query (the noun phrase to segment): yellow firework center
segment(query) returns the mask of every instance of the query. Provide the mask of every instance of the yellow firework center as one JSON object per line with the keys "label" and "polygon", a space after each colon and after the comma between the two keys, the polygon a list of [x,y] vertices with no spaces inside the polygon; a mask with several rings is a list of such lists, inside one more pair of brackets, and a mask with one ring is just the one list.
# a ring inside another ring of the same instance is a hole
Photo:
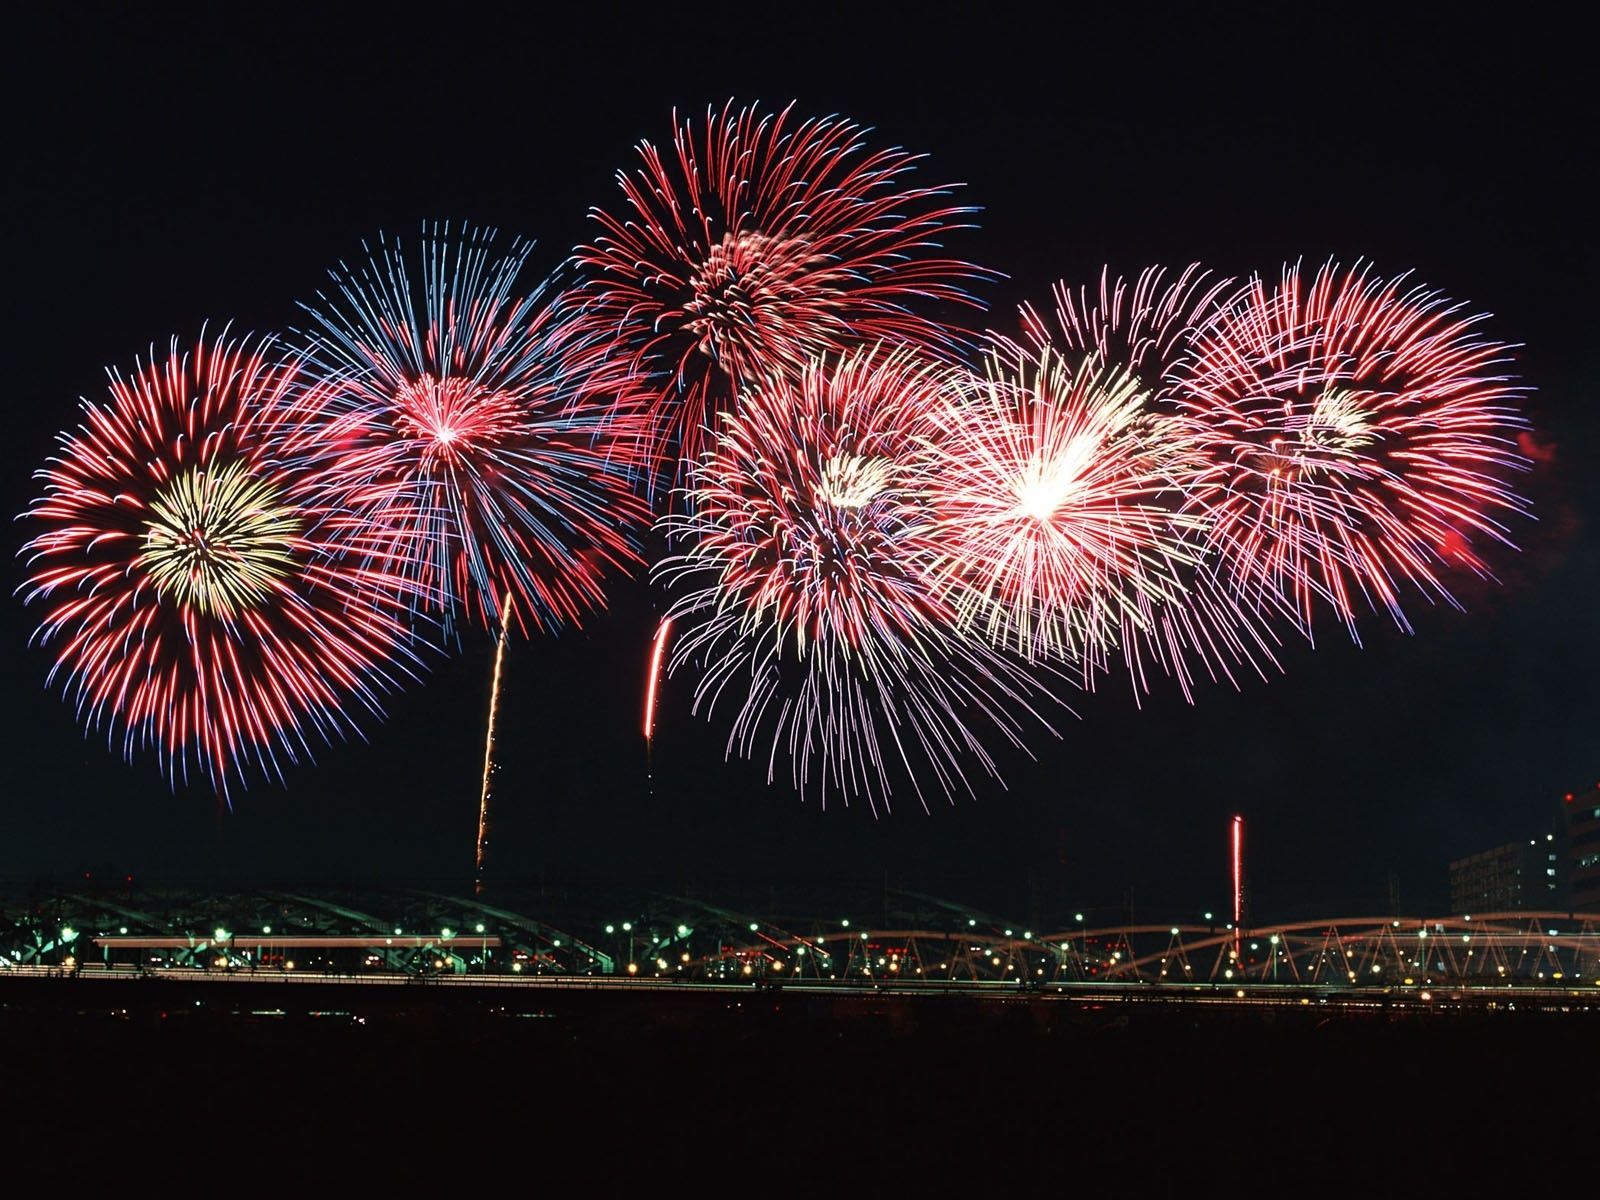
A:
{"label": "yellow firework center", "polygon": [[1362,451],[1377,442],[1378,438],[1365,397],[1360,393],[1334,388],[1318,395],[1310,411],[1301,417],[1289,416],[1284,429],[1291,436],[1274,438],[1265,452],[1270,465],[1269,474],[1274,480],[1304,476],[1342,462],[1348,463]]}
{"label": "yellow firework center", "polygon": [[818,499],[836,508],[862,508],[888,487],[894,465],[890,460],[883,458],[867,458],[850,454],[833,455],[824,463],[817,491]]}
{"label": "yellow firework center", "polygon": [[277,488],[251,476],[241,463],[209,469],[192,468],[173,479],[151,503],[140,564],[163,596],[213,615],[229,615],[259,603],[294,567],[293,546],[301,525],[292,509],[283,505]]}
{"label": "yellow firework center", "polygon": [[1370,421],[1370,415],[1357,394],[1341,389],[1331,389],[1319,395],[1303,435],[1307,442],[1317,447],[1350,453],[1370,445],[1376,440]]}

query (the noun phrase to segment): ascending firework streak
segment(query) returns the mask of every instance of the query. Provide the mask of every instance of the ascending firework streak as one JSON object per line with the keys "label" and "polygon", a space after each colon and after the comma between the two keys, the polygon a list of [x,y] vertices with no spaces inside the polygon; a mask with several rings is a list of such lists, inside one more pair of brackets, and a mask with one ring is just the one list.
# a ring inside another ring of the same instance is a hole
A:
{"label": "ascending firework streak", "polygon": [[646,746],[647,781],[653,796],[653,751],[658,689],[664,653],[670,636],[671,616],[662,619],[652,641],[643,720],[643,730]]}
{"label": "ascending firework streak", "polygon": [[283,763],[309,756],[312,743],[355,728],[344,706],[351,701],[379,717],[378,696],[420,665],[408,647],[409,563],[391,531],[357,514],[392,502],[391,487],[342,470],[343,433],[330,422],[326,440],[309,437],[300,418],[329,400],[327,393],[306,386],[300,363],[280,357],[271,341],[202,337],[189,352],[174,341],[165,360],[152,356],[129,376],[112,373],[109,402],[83,404],[82,423],[39,474],[46,488],[27,515],[41,529],[24,548],[30,566],[26,600],[48,605],[36,638],[57,647],[56,665],[85,725],[121,735],[123,754],[152,751],[174,783],[197,770],[222,801],[250,767],[281,780]]}
{"label": "ascending firework streak", "polygon": [[926,807],[925,787],[948,796],[970,790],[961,760],[975,759],[989,775],[998,773],[974,726],[991,725],[1012,745],[1020,745],[1024,718],[1035,716],[1032,679],[986,643],[962,633],[932,575],[936,531],[927,511],[935,442],[956,374],[902,352],[866,349],[808,364],[797,379],[775,375],[743,395],[739,407],[721,421],[712,446],[691,471],[685,513],[663,522],[688,547],[656,568],[669,583],[684,585],[668,613],[680,630],[670,669],[700,664],[693,705],[711,711],[727,697],[736,709],[727,749],[749,755],[769,735],[768,780],[781,753],[789,758],[796,788],[820,787],[824,804],[829,791],[887,807],[893,777],[907,777]]}
{"label": "ascending firework streak", "polygon": [[475,861],[475,878],[477,886],[481,891],[488,847],[489,811],[493,759],[502,671],[510,620],[511,608],[507,605],[502,612],[501,625],[497,642],[491,687],[478,820]]}
{"label": "ascending firework streak", "polygon": [[1509,487],[1508,475],[1527,466],[1514,438],[1526,422],[1510,404],[1525,391],[1507,372],[1508,347],[1478,333],[1480,320],[1436,291],[1329,262],[1308,281],[1298,264],[1286,268],[1276,284],[1257,278],[1198,331],[1180,362],[1168,374],[1166,395],[1200,430],[1203,447],[1221,471],[1216,488],[1196,490],[1190,501],[1209,518],[1204,547],[1242,603],[1287,617],[1310,638],[1318,611],[1327,607],[1354,639],[1361,601],[1410,631],[1402,605],[1404,584],[1458,607],[1447,576],[1459,569],[1488,574],[1474,544],[1511,542],[1499,515],[1523,513],[1527,505]]}
{"label": "ascending firework streak", "polygon": [[670,634],[672,620],[669,616],[662,619],[652,640],[643,722],[643,733],[647,744],[652,743],[656,717],[657,694],[663,656]]}
{"label": "ascending firework streak", "polygon": [[625,200],[616,210],[593,209],[604,233],[573,253],[588,275],[577,291],[584,327],[632,354],[640,378],[654,377],[646,402],[655,421],[654,459],[668,468],[698,459],[704,436],[742,388],[759,383],[772,373],[797,371],[813,357],[875,340],[933,350],[968,344],[970,336],[915,310],[920,302],[976,304],[963,287],[994,275],[939,251],[949,233],[967,227],[975,210],[946,203],[951,186],[913,187],[906,179],[922,157],[897,149],[869,150],[864,139],[870,131],[840,117],[794,121],[790,107],[775,115],[728,102],[720,112],[709,110],[702,128],[675,116],[672,152],[664,155],[649,141],[639,144],[642,170],[617,175]]}
{"label": "ascending firework streak", "polygon": [[340,421],[361,434],[345,461],[349,469],[404,484],[410,499],[379,516],[414,548],[421,611],[438,613],[451,632],[465,622],[499,631],[475,854],[480,886],[487,845],[495,720],[506,641],[513,623],[523,632],[556,628],[604,602],[600,584],[603,569],[638,562],[630,528],[647,514],[633,479],[645,425],[618,397],[630,380],[601,344],[577,331],[571,309],[544,283],[525,293],[519,283],[531,245],[519,241],[497,251],[493,231],[432,227],[415,257],[383,240],[361,266],[332,271],[335,289],[307,307],[315,326],[305,337]]}

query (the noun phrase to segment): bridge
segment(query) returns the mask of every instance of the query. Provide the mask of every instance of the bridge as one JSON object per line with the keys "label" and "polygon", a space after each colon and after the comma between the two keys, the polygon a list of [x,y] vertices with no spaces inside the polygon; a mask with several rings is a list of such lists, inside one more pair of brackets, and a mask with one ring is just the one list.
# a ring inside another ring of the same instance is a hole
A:
{"label": "bridge", "polygon": [[690,897],[654,893],[596,903],[592,912],[527,897],[516,907],[421,889],[329,894],[307,889],[230,892],[139,891],[122,894],[54,889],[0,905],[0,971],[294,974],[323,977],[491,977],[628,983],[923,988],[1189,985],[1329,989],[1468,987],[1600,988],[1600,913],[1518,912],[1430,917],[1346,916],[1295,922],[1258,922],[1240,930],[1227,923],[1099,923],[1076,914],[1068,926],[1033,930],[945,899],[904,892],[871,920],[750,912]]}

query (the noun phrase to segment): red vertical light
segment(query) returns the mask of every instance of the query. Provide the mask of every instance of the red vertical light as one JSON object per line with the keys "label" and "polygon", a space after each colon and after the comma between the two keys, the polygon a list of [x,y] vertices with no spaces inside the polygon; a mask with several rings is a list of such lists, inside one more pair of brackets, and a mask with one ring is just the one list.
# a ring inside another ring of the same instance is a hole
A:
{"label": "red vertical light", "polygon": [[1242,879],[1242,838],[1243,820],[1242,815],[1234,815],[1232,822],[1231,834],[1232,848],[1234,939],[1236,956],[1240,948],[1242,929],[1243,888]]}

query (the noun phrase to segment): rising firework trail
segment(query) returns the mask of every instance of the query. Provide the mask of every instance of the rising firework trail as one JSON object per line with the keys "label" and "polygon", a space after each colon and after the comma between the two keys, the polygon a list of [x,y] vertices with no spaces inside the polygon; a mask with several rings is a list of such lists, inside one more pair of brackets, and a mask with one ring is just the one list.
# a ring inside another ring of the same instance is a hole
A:
{"label": "rising firework trail", "polygon": [[1242,815],[1234,815],[1231,824],[1231,855],[1233,898],[1234,957],[1236,965],[1240,962],[1244,914],[1243,824]]}
{"label": "rising firework trail", "polygon": [[1343,269],[1330,261],[1309,277],[1298,264],[1286,268],[1277,282],[1256,278],[1197,332],[1168,376],[1165,393],[1177,410],[1193,420],[1219,473],[1214,487],[1194,490],[1190,502],[1208,514],[1205,550],[1240,603],[1284,617],[1310,638],[1319,612],[1329,612],[1358,641],[1357,620],[1364,609],[1386,612],[1399,628],[1411,631],[1403,604],[1410,591],[1459,607],[1451,578],[1462,571],[1489,577],[1483,551],[1491,544],[1511,545],[1506,519],[1525,513],[1526,503],[1512,489],[1509,477],[1528,466],[1515,439],[1527,424],[1514,405],[1525,390],[1510,373],[1509,347],[1480,333],[1481,316],[1404,276],[1387,280],[1367,268]]}
{"label": "rising firework trail", "polygon": [[475,890],[481,894],[484,886],[484,873],[488,847],[490,798],[494,765],[494,750],[504,656],[509,632],[511,608],[507,606],[503,610],[500,630],[497,642],[491,686],[489,710],[485,739],[485,751],[478,820],[475,861]]}
{"label": "rising firework trail", "polygon": [[670,616],[662,619],[653,638],[647,681],[643,723],[643,733],[647,743],[652,742],[655,728],[657,695],[663,657],[670,634],[671,620]]}
{"label": "rising firework trail", "polygon": [[970,225],[974,209],[948,203],[951,186],[916,186],[908,179],[922,157],[897,148],[870,149],[867,129],[837,116],[799,120],[790,107],[776,114],[728,102],[720,112],[708,109],[703,125],[673,115],[673,143],[666,155],[648,140],[638,145],[642,168],[617,175],[624,196],[617,207],[591,210],[603,232],[573,254],[587,276],[577,290],[584,328],[624,349],[649,387],[645,400],[654,420],[654,460],[670,468],[696,460],[719,412],[729,407],[739,390],[780,372],[796,372],[815,356],[875,340],[941,352],[966,343],[966,334],[919,310],[946,303],[977,305],[965,288],[994,274],[942,253],[948,235]]}
{"label": "rising firework trail", "polygon": [[671,616],[663,617],[653,638],[647,679],[643,721],[643,732],[646,744],[647,774],[650,790],[653,795],[653,751],[658,692],[664,654],[670,636]]}
{"label": "rising firework trail", "polygon": [[252,771],[281,780],[283,766],[309,756],[312,744],[355,729],[350,706],[379,717],[379,696],[417,671],[407,616],[413,593],[407,545],[371,516],[397,501],[392,486],[343,469],[347,434],[331,421],[312,438],[303,419],[332,399],[270,341],[202,335],[187,351],[175,339],[164,358],[152,353],[128,375],[110,371],[109,399],[83,403],[81,422],[38,476],[46,487],[26,516],[38,531],[23,549],[30,567],[25,600],[45,607],[36,640],[57,650],[51,680],[61,678],[86,728],[104,728],[128,759],[150,752],[173,783],[199,775],[221,800]]}
{"label": "rising firework trail", "polygon": [[312,325],[302,337],[341,426],[359,431],[348,467],[405,486],[409,501],[377,515],[412,549],[420,611],[435,616],[454,637],[464,625],[499,632],[474,861],[480,883],[485,863],[497,701],[508,635],[556,629],[604,602],[601,582],[607,568],[627,568],[638,562],[634,533],[648,514],[636,478],[646,425],[620,398],[631,381],[606,342],[579,330],[573,310],[552,281],[523,286],[530,242],[502,243],[492,230],[427,226],[416,250],[381,238],[363,262],[331,271],[334,286],[305,307]]}

